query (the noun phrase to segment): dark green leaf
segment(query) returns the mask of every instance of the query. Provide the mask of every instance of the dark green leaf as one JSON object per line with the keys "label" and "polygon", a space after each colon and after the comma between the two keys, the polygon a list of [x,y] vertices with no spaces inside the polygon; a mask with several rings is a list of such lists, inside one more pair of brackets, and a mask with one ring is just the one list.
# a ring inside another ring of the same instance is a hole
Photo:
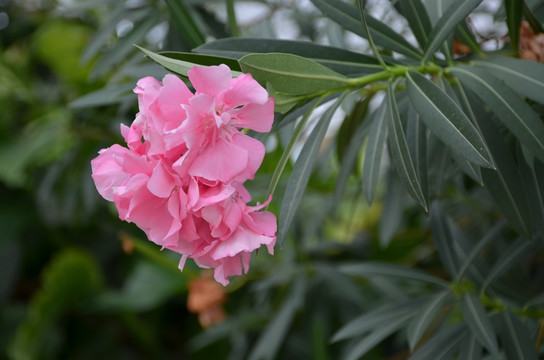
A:
{"label": "dark green leaf", "polygon": [[544,32],[544,28],[535,15],[531,10],[531,8],[524,2],[523,10],[523,14],[525,18],[530,25],[534,32],[538,34]]}
{"label": "dark green leaf", "polygon": [[474,35],[465,22],[461,22],[455,29],[455,35],[458,39],[460,41],[464,44],[468,46],[475,53],[484,59],[486,57],[485,53],[482,51],[478,42]]}
{"label": "dark green leaf", "polygon": [[425,48],[428,39],[428,35],[431,33],[432,25],[426,10],[421,1],[419,0],[406,0],[398,2],[403,16],[407,19],[409,26],[421,47],[421,48]]}
{"label": "dark green leaf", "polygon": [[345,265],[340,266],[339,270],[344,273],[355,276],[366,277],[390,277],[405,280],[424,282],[444,287],[449,288],[449,284],[445,281],[416,269],[410,267],[393,264],[374,262]]}
{"label": "dark green leaf", "polygon": [[236,71],[241,71],[239,64],[236,60],[229,58],[217,56],[199,54],[184,52],[176,52],[167,51],[163,52],[159,52],[158,54],[172,59],[182,60],[187,62],[205,66],[208,66],[224,64],[228,66],[231,70]]}
{"label": "dark green leaf", "polygon": [[363,174],[363,192],[369,205],[372,203],[379,177],[380,170],[383,151],[385,144],[387,128],[386,110],[385,106],[381,106],[375,113],[369,132],[369,138],[364,153]]}
{"label": "dark green leaf", "polygon": [[466,293],[461,300],[461,309],[466,323],[480,343],[484,347],[493,354],[495,354],[499,352],[496,336],[489,318],[484,307],[478,297],[473,293]]}
{"label": "dark green leaf", "polygon": [[456,281],[459,282],[464,275],[467,270],[473,263],[478,255],[489,245],[496,240],[498,235],[504,230],[505,226],[505,222],[503,221],[495,225],[473,248],[463,262],[460,267],[456,277]]}
{"label": "dark green leaf", "polygon": [[357,100],[349,113],[345,117],[338,131],[336,139],[336,153],[338,161],[341,162],[352,138],[356,132],[356,130],[366,117],[368,112],[368,106],[373,97],[374,96],[368,96],[364,98]]}
{"label": "dark green leaf", "polygon": [[259,82],[264,85],[270,83],[275,90],[285,94],[297,95],[315,93],[320,91],[343,87],[350,83],[348,79],[324,66],[313,61],[299,56],[287,54],[275,53],[268,54],[252,54],[244,56],[239,62],[241,67],[244,72],[249,73]]}
{"label": "dark green leaf", "polygon": [[133,44],[141,43],[145,36],[158,21],[158,14],[153,14],[136,23],[130,33],[119,39],[114,47],[101,56],[100,59],[91,72],[91,77],[95,78],[101,75],[122,61],[126,59],[129,54],[134,50]]}
{"label": "dark green leaf", "polygon": [[528,163],[520,158],[519,163],[521,177],[524,183],[524,188],[531,207],[532,221],[535,233],[539,232],[541,236],[544,235],[544,167],[541,162],[537,160],[532,162],[532,166],[528,165]]}
{"label": "dark green leaf", "polygon": [[407,198],[405,188],[398,178],[397,174],[391,169],[389,174],[386,176],[387,182],[387,187],[384,195],[382,215],[380,218],[378,227],[379,233],[379,242],[382,247],[387,247],[397,232],[399,232],[403,219],[403,214],[405,207]]}
{"label": "dark green leaf", "polygon": [[171,19],[179,31],[179,35],[185,39],[191,47],[199,46],[205,42],[205,37],[200,29],[194,19],[195,18],[184,0],[164,0],[168,6]]}
{"label": "dark green leaf", "polygon": [[408,360],[438,360],[451,359],[466,336],[466,331],[465,324],[458,324],[453,326],[444,328],[440,330],[428,341],[415,352]]}
{"label": "dark green leaf", "polygon": [[[368,39],[367,34],[359,19],[357,9],[353,6],[347,3],[337,0],[312,0],[312,3],[325,15],[346,29]],[[394,51],[412,58],[421,59],[421,54],[401,36],[382,22],[368,15],[367,20],[371,35],[376,44],[389,50]]]}
{"label": "dark green leaf", "polygon": [[428,172],[427,143],[427,131],[426,127],[419,117],[415,110],[411,105],[408,109],[406,135],[411,157],[414,162],[414,165],[421,189],[427,204],[429,203]]}
{"label": "dark green leaf", "polygon": [[125,97],[123,96],[129,94],[132,98],[133,94],[130,92],[134,88],[134,84],[126,84],[113,87],[106,87],[80,97],[69,104],[69,108],[79,108],[99,106],[113,104],[118,102]]}
{"label": "dark green leaf", "polygon": [[434,27],[431,33],[426,47],[423,56],[422,62],[425,63],[434,53],[446,39],[450,35],[452,31],[459,23],[465,19],[468,14],[483,0],[457,0],[452,3],[442,15]]}
{"label": "dark green leaf", "polygon": [[488,167],[493,167],[493,160],[491,155],[484,140],[471,122],[456,103],[443,91],[436,85],[420,73],[409,71],[407,74],[407,87],[409,95],[413,105],[427,125],[440,140],[462,156],[476,164]]}
{"label": "dark green leaf", "polygon": [[482,350],[481,346],[474,335],[472,335],[467,337],[465,342],[461,346],[461,351],[458,359],[469,360],[481,360],[482,354]]}
{"label": "dark green leaf", "polygon": [[513,89],[526,97],[538,102],[544,104],[544,65],[535,61],[525,60],[507,57],[492,57],[484,61],[479,61],[475,62],[476,66],[486,69],[495,74]]}
{"label": "dark green leaf", "polygon": [[422,299],[418,300],[412,300],[405,302],[391,304],[374,309],[362,315],[355,318],[346,324],[333,335],[331,342],[335,342],[361,336],[381,327],[387,327],[388,323],[400,317],[405,321],[411,316],[413,316],[413,312],[422,304]]}
{"label": "dark green leaf", "polygon": [[452,291],[446,290],[435,295],[426,303],[421,308],[411,321],[407,328],[407,336],[410,349],[413,350],[421,339],[427,329],[431,324],[435,318],[438,312],[449,299],[452,295]]}
{"label": "dark green leaf", "polygon": [[415,168],[414,163],[411,157],[401,121],[395,97],[394,90],[391,81],[388,85],[388,89],[386,97],[386,102],[387,116],[389,120],[388,129],[389,136],[388,137],[391,156],[399,177],[412,197],[419,203],[426,212],[428,212],[428,205],[426,202],[426,196],[423,194]]}
{"label": "dark green leaf", "polygon": [[502,312],[501,319],[502,328],[500,333],[503,347],[507,358],[509,359],[524,360],[537,360],[538,356],[535,350],[531,334],[528,328],[519,320],[517,316],[507,310]]}
{"label": "dark green leaf", "polygon": [[496,161],[497,170],[482,169],[482,177],[486,188],[489,192],[500,209],[504,214],[511,225],[520,233],[528,235],[531,229],[531,216],[529,203],[526,195],[524,191],[520,186],[522,180],[514,159],[502,138],[502,136],[492,120],[486,117],[484,112],[477,117],[480,121],[480,127]]}
{"label": "dark green leaf", "polygon": [[544,160],[544,125],[535,111],[508,86],[503,82],[492,75],[481,69],[467,66],[459,66],[451,68],[451,72],[461,80],[462,84],[470,88],[476,95],[482,99],[497,116],[531,152],[535,154],[539,159]]}
{"label": "dark green leaf", "polygon": [[532,250],[532,243],[523,238],[519,238],[505,250],[500,258],[495,262],[494,266],[490,269],[487,277],[482,287],[483,292],[492,282],[498,278],[503,274],[514,266],[519,265],[519,261],[525,256]]}
{"label": "dark green leaf", "polygon": [[289,180],[283,197],[278,228],[277,241],[281,244],[285,237],[294,217],[312,171],[313,165],[317,157],[323,139],[331,121],[332,117],[344,98],[346,93],[335,101],[325,112],[313,130],[303,147],[295,163],[293,171]]}
{"label": "dark green leaf", "polygon": [[450,228],[446,217],[439,202],[434,202],[431,207],[431,227],[434,240],[441,260],[446,269],[452,277],[456,276],[459,263],[459,259],[457,257],[453,248],[453,241]]}
{"label": "dark green leaf", "polygon": [[524,5],[524,0],[505,0],[504,4],[506,12],[506,23],[508,28],[510,41],[513,49],[515,53],[519,53],[519,46],[520,26],[522,18],[522,14]]}
{"label": "dark green leaf", "polygon": [[290,327],[296,312],[303,305],[305,290],[305,278],[300,274],[296,279],[291,287],[290,291],[278,312],[263,331],[260,336],[248,357],[249,360],[261,360],[274,359],[280,348],[281,344],[286,336]]}

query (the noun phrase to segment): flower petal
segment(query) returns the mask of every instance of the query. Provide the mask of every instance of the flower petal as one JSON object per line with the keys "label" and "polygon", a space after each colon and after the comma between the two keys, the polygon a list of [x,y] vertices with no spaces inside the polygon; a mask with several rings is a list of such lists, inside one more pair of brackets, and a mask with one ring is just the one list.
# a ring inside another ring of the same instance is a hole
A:
{"label": "flower petal", "polygon": [[227,65],[222,64],[218,66],[199,67],[195,66],[188,71],[188,76],[197,93],[203,93],[214,96],[227,89],[232,78],[231,72]]}

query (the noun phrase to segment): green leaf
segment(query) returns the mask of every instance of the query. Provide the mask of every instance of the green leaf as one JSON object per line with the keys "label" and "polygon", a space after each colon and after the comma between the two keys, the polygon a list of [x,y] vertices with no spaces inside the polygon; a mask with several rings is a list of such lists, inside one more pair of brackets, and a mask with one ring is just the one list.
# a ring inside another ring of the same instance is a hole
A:
{"label": "green leaf", "polygon": [[411,321],[407,328],[407,336],[410,349],[413,351],[429,326],[435,318],[438,312],[443,306],[452,296],[452,291],[446,290],[436,294],[426,303],[421,308]]}
{"label": "green leaf", "polygon": [[284,339],[287,335],[296,312],[303,305],[306,284],[303,276],[299,275],[295,280],[291,287],[288,295],[278,312],[263,331],[249,355],[247,359],[252,360],[274,359]]}
{"label": "green leaf", "polygon": [[368,96],[364,98],[357,100],[350,113],[344,117],[342,124],[339,129],[336,139],[336,154],[339,162],[341,163],[351,140],[360,124],[363,122],[367,115],[368,111],[368,106],[373,97],[374,96]]}
{"label": "green leaf", "polygon": [[524,0],[505,0],[504,4],[506,12],[506,22],[508,29],[510,41],[513,49],[516,54],[519,52],[519,46],[520,26],[522,18],[522,14],[524,5]]}
{"label": "green leaf", "polygon": [[486,117],[486,113],[482,112],[478,117],[480,121],[480,127],[496,161],[497,170],[482,169],[482,176],[485,187],[489,192],[494,200],[509,222],[519,233],[528,235],[531,229],[532,215],[531,217],[530,206],[527,197],[524,191],[520,186],[523,182],[514,159],[511,153],[502,138],[502,136],[492,120]]}
{"label": "green leaf", "polygon": [[477,257],[484,249],[497,239],[498,235],[501,234],[505,227],[505,222],[503,221],[498,223],[490,230],[486,234],[472,249],[468,255],[460,266],[455,281],[458,282],[461,280],[465,273],[473,263]]}
{"label": "green leaf", "polygon": [[320,104],[323,99],[322,98],[318,99],[315,99],[310,105],[304,114],[301,120],[297,125],[278,163],[272,177],[268,190],[267,194],[268,196],[273,194],[288,161],[289,161],[291,154],[301,135],[311,115],[316,107]]}
{"label": "green leaf", "polygon": [[431,227],[433,236],[441,262],[452,277],[456,277],[459,260],[457,257],[453,248],[453,241],[450,227],[446,216],[443,211],[442,207],[439,202],[435,201],[431,207]]}
{"label": "green leaf", "polygon": [[[364,335],[376,329],[387,328],[387,324],[401,317],[405,323],[409,317],[413,316],[413,312],[422,304],[423,300],[419,299],[404,302],[391,304],[374,309],[364,314],[353,319],[339,329],[331,338],[331,342],[336,342]],[[397,329],[390,331],[392,332]]]}
{"label": "green leaf", "polygon": [[406,135],[411,157],[414,162],[416,172],[423,195],[427,204],[429,203],[428,171],[427,142],[427,131],[426,127],[419,117],[415,110],[411,105],[408,109]]}
{"label": "green leaf", "polygon": [[112,104],[116,103],[120,101],[125,98],[125,95],[133,96],[132,89],[134,88],[134,84],[130,83],[116,86],[106,87],[96,91],[89,93],[78,98],[72,102],[68,104],[69,107],[74,109],[79,108],[100,106]]}
{"label": "green leaf", "polygon": [[389,81],[386,99],[387,116],[389,120],[388,129],[388,140],[391,156],[399,177],[414,200],[418,202],[427,213],[428,211],[428,205],[426,201],[426,197],[422,191],[419,179],[416,173],[414,163],[411,157],[401,121],[392,83]]}
{"label": "green leaf", "polygon": [[407,74],[407,87],[409,95],[413,105],[430,130],[443,142],[466,159],[479,165],[493,168],[493,160],[485,142],[477,130],[457,104],[446,93],[420,73],[409,71]]}
{"label": "green leaf", "polygon": [[229,30],[232,36],[236,37],[240,35],[240,31],[237,23],[236,16],[235,8],[234,4],[234,0],[226,0],[227,20]]}
{"label": "green leaf", "polygon": [[473,293],[466,293],[461,300],[461,308],[465,322],[471,330],[482,346],[483,346],[491,353],[496,355],[499,351],[496,336],[489,318],[484,307],[478,297]]}
{"label": "green leaf", "polygon": [[371,262],[364,262],[366,263],[349,264],[340,266],[339,271],[350,275],[364,277],[390,277],[405,280],[409,280],[427,283],[447,288],[449,288],[449,284],[445,281],[436,277],[427,274],[417,269],[405,266],[387,263]]}
{"label": "green leaf", "polygon": [[164,51],[157,54],[167,57],[171,59],[175,59],[184,61],[204,66],[208,66],[224,64],[228,66],[231,70],[240,72],[241,70],[239,64],[236,60],[226,57],[215,56],[211,55],[207,55],[184,52]]}
{"label": "green leaf", "polygon": [[472,336],[468,336],[466,340],[461,347],[461,351],[459,355],[458,359],[469,360],[480,360],[482,357],[482,349],[479,343],[474,335],[470,335]]}
{"label": "green leaf", "polygon": [[428,34],[431,34],[432,25],[427,12],[425,8],[420,0],[406,0],[398,2],[403,16],[405,17],[421,48],[425,48],[428,40]]}
{"label": "green leaf", "polygon": [[355,360],[359,359],[380,342],[395,332],[403,328],[413,315],[414,313],[410,312],[381,323],[369,334],[360,340],[348,353],[345,358],[348,360]]}
{"label": "green leaf", "polygon": [[[169,70],[187,78],[187,74],[190,69],[195,66],[201,66],[203,65],[182,60],[176,59],[179,53],[175,53],[173,57],[171,57],[165,54],[158,54],[144,48],[134,45],[139,49],[155,62]],[[233,77],[237,77],[241,74],[240,72],[231,70]]]}
{"label": "green leaf", "polygon": [[134,27],[131,32],[118,40],[115,46],[100,57],[100,59],[91,72],[91,78],[96,78],[112,68],[112,67],[125,60],[130,53],[134,50],[133,44],[141,43],[146,35],[158,21],[158,14],[154,14],[144,18],[142,21],[135,23]]}
{"label": "green leaf", "polygon": [[497,116],[503,123],[519,140],[525,146],[540,159],[544,161],[544,125],[536,112],[507,85],[492,75],[481,69],[467,66],[457,66],[450,69],[451,73],[458,77],[461,81],[463,85],[471,89]]}
{"label": "green leaf", "polygon": [[[358,17],[358,12],[355,7],[347,3],[337,0],[312,0],[312,3],[325,15],[346,29],[367,39],[368,36]],[[421,55],[418,50],[411,45],[401,36],[382,22],[370,16],[366,17],[371,36],[377,45],[379,45],[390,51],[394,51],[415,59],[420,59]]]}
{"label": "green leaf", "polygon": [[526,360],[537,360],[538,356],[535,350],[532,340],[531,332],[529,330],[518,318],[518,317],[507,310],[506,310],[501,313],[501,321],[502,327],[500,332],[502,343],[507,359]]}
{"label": "green leaf", "polygon": [[478,67],[486,69],[495,74],[514,90],[528,98],[544,104],[544,65],[535,61],[525,60],[507,57],[491,57],[485,61],[475,61],[474,64]]}
{"label": "green leaf", "polygon": [[252,54],[244,56],[239,62],[242,70],[246,73],[251,73],[253,77],[260,83],[264,85],[270,83],[275,90],[284,94],[299,95],[314,93],[325,90],[344,87],[349,84],[348,79],[324,66],[313,61],[299,56],[287,54],[275,53],[268,54]]}
{"label": "green leaf", "polygon": [[343,154],[339,172],[336,181],[333,204],[333,210],[336,210],[336,207],[340,202],[350,175],[351,175],[355,167],[356,162],[359,156],[361,146],[369,133],[369,129],[373,122],[369,119],[361,121],[356,129],[352,134],[346,149]]}
{"label": "green leaf", "polygon": [[274,39],[236,38],[229,38],[215,40],[200,46],[193,50],[199,53],[239,59],[246,55],[254,53],[286,53],[301,56],[315,61],[327,67],[344,75],[359,76],[366,74],[374,73],[383,70],[377,60],[370,56],[353,52],[340,48],[329,46],[320,45],[306,41],[278,40]]}
{"label": "green leaf", "polygon": [[484,282],[482,286],[482,291],[484,291],[491,283],[513,267],[514,266],[519,265],[519,261],[531,251],[534,250],[532,244],[524,238],[520,238],[512,244],[503,252],[501,257],[497,260],[491,269],[489,270],[488,275]]}
{"label": "green leaf", "polygon": [[452,358],[466,336],[466,331],[465,324],[459,324],[452,326],[443,328],[440,330],[429,340],[422,346],[416,350],[414,354],[407,359],[409,360],[436,360],[440,359],[443,360]]}
{"label": "green leaf", "polygon": [[325,112],[313,130],[303,147],[295,163],[293,171],[289,180],[283,197],[279,221],[277,237],[277,241],[281,244],[285,238],[288,230],[292,222],[301,199],[310,177],[314,163],[317,157],[320,147],[333,115],[343,100],[347,93],[344,93],[341,97],[336,100]]}
{"label": "green leaf", "polygon": [[530,25],[534,32],[538,34],[544,32],[544,29],[538,19],[533,12],[532,12],[530,7],[524,2],[523,7],[523,14],[525,18]]}
{"label": "green leaf", "polygon": [[363,192],[369,205],[372,203],[378,181],[383,151],[385,144],[387,129],[387,125],[386,110],[385,106],[381,106],[375,113],[370,128],[368,141],[365,149],[362,176],[363,174]]}
{"label": "green leaf", "polygon": [[195,18],[184,0],[165,0],[166,3],[169,9],[169,14],[172,21],[179,31],[179,35],[185,39],[191,47],[199,46],[205,42],[205,37],[200,29],[194,19]]}
{"label": "green leaf", "polygon": [[465,19],[468,14],[483,0],[455,0],[442,15],[434,27],[429,37],[429,39],[423,55],[422,63],[426,63],[434,53],[446,39],[450,35],[452,31],[459,23]]}
{"label": "green leaf", "polygon": [[399,231],[403,221],[403,214],[405,207],[407,198],[405,188],[398,178],[397,174],[391,169],[386,177],[387,181],[387,187],[384,195],[382,215],[380,218],[378,226],[379,239],[380,245],[384,248],[388,246],[395,235]]}

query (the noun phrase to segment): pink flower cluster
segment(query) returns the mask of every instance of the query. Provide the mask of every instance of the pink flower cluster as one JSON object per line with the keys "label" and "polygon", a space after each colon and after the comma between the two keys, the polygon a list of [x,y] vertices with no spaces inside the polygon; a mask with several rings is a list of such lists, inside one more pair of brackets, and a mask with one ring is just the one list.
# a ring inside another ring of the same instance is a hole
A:
{"label": "pink flower cluster", "polygon": [[214,278],[224,285],[228,284],[228,276],[241,275],[243,269],[247,272],[252,251],[265,244],[271,254],[275,244],[276,218],[271,212],[260,211],[270,200],[259,206],[247,206],[251,198],[243,183],[253,178],[264,157],[265,149],[261,142],[238,130],[249,129],[260,132],[269,132],[273,121],[274,99],[247,73],[233,79],[229,68],[225,65],[204,67],[194,67],[187,73],[195,91],[194,95],[179,78],[173,75],[166,75],[162,83],[151,77],[140,79],[134,91],[138,96],[139,112],[130,127],[121,124],[121,132],[129,148],[116,145],[100,151],[99,156],[91,161],[94,182],[98,191],[106,200],[113,201],[122,220],[134,223],[143,230],[151,241],[181,254],[180,269],[184,266],[186,259],[190,257],[201,267],[214,268]]}

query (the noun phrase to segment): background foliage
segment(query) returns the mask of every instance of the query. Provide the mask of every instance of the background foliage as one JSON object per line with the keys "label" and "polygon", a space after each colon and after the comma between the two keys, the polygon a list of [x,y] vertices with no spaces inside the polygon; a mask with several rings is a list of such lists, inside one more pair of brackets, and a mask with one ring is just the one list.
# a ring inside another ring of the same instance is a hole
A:
{"label": "background foliage", "polygon": [[[543,1],[418,0],[357,2],[335,0],[238,2],[230,1],[46,1],[0,2],[0,191],[1,201],[0,357],[11,359],[177,358],[322,359],[538,359],[543,352],[544,320],[543,260],[544,210],[544,66],[533,60],[544,59],[542,43]],[[137,79],[149,75],[160,78],[168,71],[184,76],[191,65],[226,63],[235,71],[251,72],[278,101],[273,133],[259,137],[270,149],[257,178],[249,185],[257,200],[274,193],[270,209],[280,216],[276,256],[254,255],[250,274],[234,279],[209,309],[186,308],[198,291],[195,279],[207,280],[194,266],[178,272],[176,257],[146,241],[139,229],[119,221],[115,209],[98,197],[91,180],[89,163],[98,150],[120,141],[119,122],[131,123],[138,107],[131,91]],[[223,316],[205,312],[223,306],[224,321],[209,326]],[[495,23],[485,31],[477,26],[479,18]]]}

